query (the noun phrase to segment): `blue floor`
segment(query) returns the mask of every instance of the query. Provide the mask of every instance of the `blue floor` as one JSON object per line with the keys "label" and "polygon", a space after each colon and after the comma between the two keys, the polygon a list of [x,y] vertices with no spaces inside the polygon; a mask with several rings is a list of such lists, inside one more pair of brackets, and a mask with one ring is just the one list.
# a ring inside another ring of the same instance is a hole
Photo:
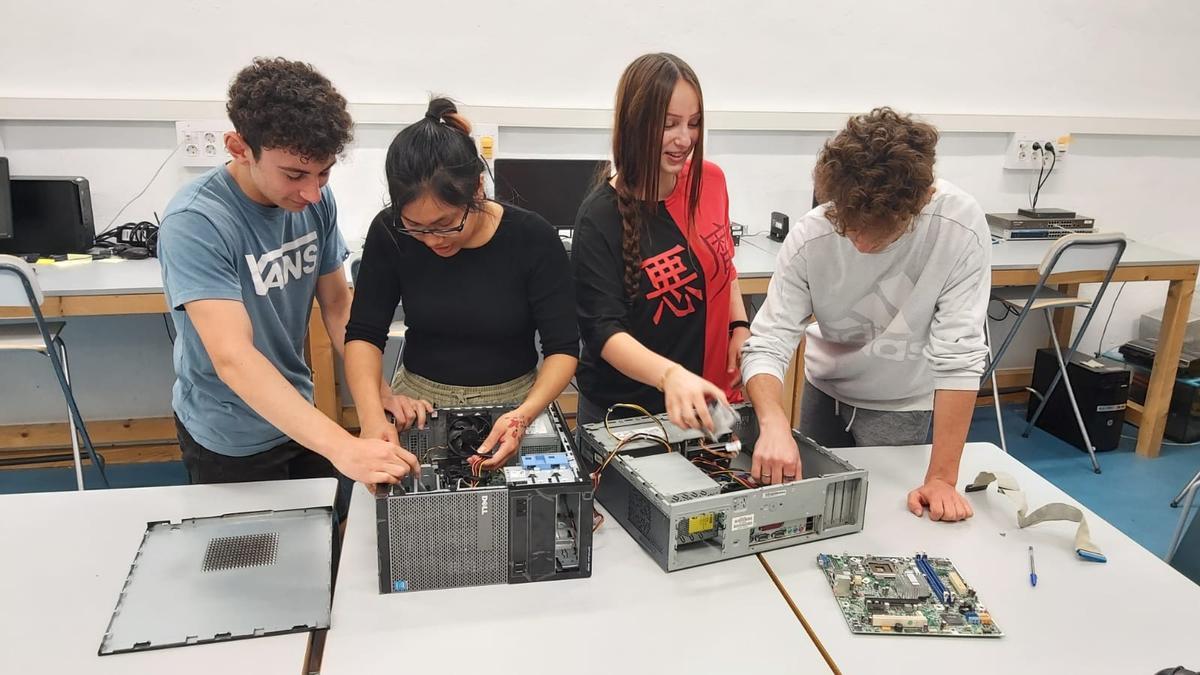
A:
{"label": "blue floor", "polygon": [[[189,478],[181,461],[125,464],[107,464],[106,473],[112,488],[142,487],[187,484]],[[48,468],[39,469],[0,470],[0,494],[61,491],[76,489],[76,480],[73,468]],[[89,489],[102,487],[99,474],[86,464],[84,470],[85,487]]]}
{"label": "blue floor", "polygon": [[[1025,426],[1025,404],[1013,404],[1003,408],[1007,447],[1011,455],[1096,513],[1160,558],[1165,555],[1179,516],[1179,510],[1170,508],[1169,502],[1200,468],[1200,445],[1185,447],[1164,445],[1159,458],[1149,459],[1138,457],[1134,452],[1135,440],[1124,437],[1116,450],[1096,453],[1103,474],[1093,474],[1087,454],[1035,426],[1028,439],[1020,435]],[[972,441],[1000,443],[993,408],[978,408],[968,438]],[[1134,437],[1138,431],[1135,427],[1126,424],[1124,436]],[[965,481],[973,477],[959,476]]]}
{"label": "blue floor", "polygon": [[[1189,447],[1164,446],[1160,457],[1152,460],[1135,456],[1133,439],[1124,439],[1117,450],[1097,454],[1103,470],[1101,475],[1093,474],[1086,454],[1036,427],[1027,440],[1019,434],[1024,427],[1024,405],[1011,405],[1004,409],[1006,436],[1009,453],[1122,531],[1157,556],[1164,557],[1180,512],[1169,507],[1169,502],[1191,476],[1200,470],[1200,445]],[[114,488],[186,484],[187,476],[181,462],[109,465],[108,474]],[[75,489],[73,469],[0,470],[0,493],[39,492]],[[998,442],[993,408],[978,408],[968,440]],[[99,487],[98,476],[89,468],[84,471],[88,487]],[[1127,424],[1126,435],[1133,436],[1137,430]]]}

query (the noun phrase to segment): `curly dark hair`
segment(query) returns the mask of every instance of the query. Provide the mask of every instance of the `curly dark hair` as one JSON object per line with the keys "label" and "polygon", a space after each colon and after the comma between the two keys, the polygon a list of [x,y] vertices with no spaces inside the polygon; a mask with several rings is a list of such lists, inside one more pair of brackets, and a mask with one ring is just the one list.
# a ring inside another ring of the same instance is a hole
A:
{"label": "curly dark hair", "polygon": [[329,80],[306,63],[284,59],[259,57],[237,74],[228,91],[227,112],[235,130],[241,135],[258,160],[263,148],[285,150],[306,159],[324,160],[340,155],[352,138],[352,120],[348,112],[346,99],[337,91]]}
{"label": "curly dark hair", "polygon": [[825,214],[840,235],[848,229],[891,231],[907,224],[924,206],[934,179],[933,169],[938,133],[934,127],[887,107],[879,107],[869,113],[852,116],[843,130],[825,144],[817,159],[814,175],[814,190],[820,202],[832,202]]}

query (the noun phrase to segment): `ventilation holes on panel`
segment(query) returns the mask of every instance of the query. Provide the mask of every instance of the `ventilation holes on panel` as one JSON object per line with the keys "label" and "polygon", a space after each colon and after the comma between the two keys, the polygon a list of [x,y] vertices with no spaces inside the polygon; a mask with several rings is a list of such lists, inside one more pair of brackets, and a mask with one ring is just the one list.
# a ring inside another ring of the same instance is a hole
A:
{"label": "ventilation holes on panel", "polygon": [[242,568],[267,566],[275,564],[278,551],[278,532],[212,538],[207,545],[202,565],[202,571],[208,572]]}
{"label": "ventilation holes on panel", "polygon": [[460,492],[414,496],[392,500],[387,507],[391,548],[390,570],[393,584],[401,580],[408,590],[418,590],[503,583],[507,581],[508,538],[508,513],[507,494],[495,491],[483,492],[461,491]]}

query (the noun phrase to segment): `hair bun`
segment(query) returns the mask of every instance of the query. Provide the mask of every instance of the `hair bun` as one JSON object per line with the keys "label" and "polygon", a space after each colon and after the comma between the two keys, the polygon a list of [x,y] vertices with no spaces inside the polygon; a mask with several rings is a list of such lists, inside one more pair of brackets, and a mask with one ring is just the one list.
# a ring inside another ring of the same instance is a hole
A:
{"label": "hair bun", "polygon": [[460,114],[454,101],[444,96],[438,96],[431,99],[424,116],[428,120],[432,121],[459,131],[469,136],[472,130],[471,126],[468,120]]}
{"label": "hair bun", "polygon": [[430,100],[425,113],[425,118],[433,121],[445,123],[447,117],[453,115],[457,114],[457,105],[450,99],[443,96],[435,96]]}

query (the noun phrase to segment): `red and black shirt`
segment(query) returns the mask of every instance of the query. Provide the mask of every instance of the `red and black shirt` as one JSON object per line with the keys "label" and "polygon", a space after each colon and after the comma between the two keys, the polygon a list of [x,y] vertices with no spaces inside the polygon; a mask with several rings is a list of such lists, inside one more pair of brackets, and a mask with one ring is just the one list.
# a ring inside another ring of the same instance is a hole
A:
{"label": "red and black shirt", "polygon": [[726,389],[729,396],[734,397],[726,367],[728,358],[731,285],[736,278],[725,176],[715,164],[704,162],[700,202],[693,229],[689,232],[687,194],[689,165],[680,176],[673,193],[664,201],[658,202],[653,216],[642,225],[639,289],[632,301],[625,294],[621,239],[622,223],[615,190],[606,183],[594,189],[579,208],[572,248],[580,329],[584,344],[577,376],[581,395],[603,409],[615,403],[636,403],[657,414],[666,409],[662,393],[623,375],[599,356],[604,345],[616,333],[627,332],[647,348]]}

